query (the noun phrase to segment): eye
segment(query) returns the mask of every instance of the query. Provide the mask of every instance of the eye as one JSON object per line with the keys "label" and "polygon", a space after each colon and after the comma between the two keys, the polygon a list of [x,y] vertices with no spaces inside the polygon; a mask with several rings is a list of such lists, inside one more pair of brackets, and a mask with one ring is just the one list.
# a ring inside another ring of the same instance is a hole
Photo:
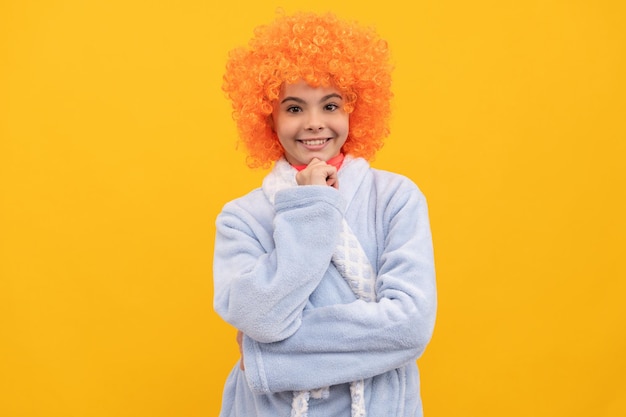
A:
{"label": "eye", "polygon": [[336,110],[340,108],[339,107],[337,104],[333,103],[329,103],[324,106],[324,109],[331,112]]}
{"label": "eye", "polygon": [[290,113],[297,113],[302,111],[302,108],[298,106],[291,106],[287,107],[286,111]]}

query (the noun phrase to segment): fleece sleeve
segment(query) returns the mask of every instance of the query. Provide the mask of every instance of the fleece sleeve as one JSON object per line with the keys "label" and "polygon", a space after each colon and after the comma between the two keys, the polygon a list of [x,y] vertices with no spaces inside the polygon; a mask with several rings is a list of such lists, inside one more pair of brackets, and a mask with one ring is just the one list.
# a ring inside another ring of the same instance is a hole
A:
{"label": "fleece sleeve", "polygon": [[244,358],[246,378],[252,390],[261,393],[312,389],[372,377],[405,365],[419,357],[430,340],[434,325],[436,309],[436,292],[432,243],[426,202],[419,189],[398,190],[385,213],[384,249],[380,259],[377,280],[377,301],[368,303],[359,300],[346,304],[339,304],[304,310],[300,327],[291,337],[276,343],[260,343],[248,337],[244,338]]}
{"label": "fleece sleeve", "polygon": [[227,205],[217,219],[214,261],[214,308],[225,320],[255,340],[266,343],[282,340],[294,333],[301,324],[303,310],[309,297],[322,278],[329,265],[333,250],[338,240],[338,232],[342,216],[340,197],[334,188],[322,186],[302,186],[281,191],[276,194],[275,213],[266,216],[268,224],[259,223],[264,216],[252,216],[250,208],[245,209],[235,204]]}

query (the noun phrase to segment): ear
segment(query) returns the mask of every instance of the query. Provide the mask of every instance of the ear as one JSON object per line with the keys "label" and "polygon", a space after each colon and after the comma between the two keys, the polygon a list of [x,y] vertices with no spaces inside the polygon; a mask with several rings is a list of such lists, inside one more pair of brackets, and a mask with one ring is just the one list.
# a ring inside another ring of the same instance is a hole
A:
{"label": "ear", "polygon": [[272,131],[272,132],[276,133],[275,128],[274,122],[272,114],[269,114],[267,117],[267,124],[270,128]]}

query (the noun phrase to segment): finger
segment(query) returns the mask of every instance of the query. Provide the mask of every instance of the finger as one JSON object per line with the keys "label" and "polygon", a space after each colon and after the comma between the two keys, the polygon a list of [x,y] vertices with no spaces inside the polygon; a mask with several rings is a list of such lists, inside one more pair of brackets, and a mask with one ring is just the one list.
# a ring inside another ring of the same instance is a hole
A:
{"label": "finger", "polygon": [[332,187],[338,189],[338,178],[336,172],[335,172],[326,177],[326,183],[327,185]]}

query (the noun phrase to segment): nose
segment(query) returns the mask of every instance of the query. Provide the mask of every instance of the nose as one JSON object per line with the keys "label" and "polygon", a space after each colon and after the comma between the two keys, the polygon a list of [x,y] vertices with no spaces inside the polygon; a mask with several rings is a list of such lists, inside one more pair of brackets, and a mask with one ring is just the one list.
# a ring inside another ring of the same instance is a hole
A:
{"label": "nose", "polygon": [[317,111],[310,111],[307,119],[306,130],[311,131],[319,131],[324,129],[324,125],[323,116]]}

